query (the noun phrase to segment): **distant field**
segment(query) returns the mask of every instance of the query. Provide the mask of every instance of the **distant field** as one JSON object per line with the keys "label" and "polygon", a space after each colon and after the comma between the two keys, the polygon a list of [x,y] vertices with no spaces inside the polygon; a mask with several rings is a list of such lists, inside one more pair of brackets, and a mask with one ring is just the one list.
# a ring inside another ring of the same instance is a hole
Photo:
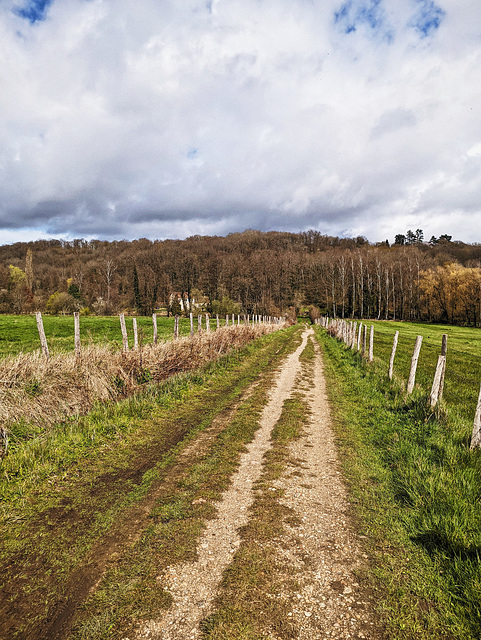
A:
{"label": "distant field", "polygon": [[394,365],[395,375],[407,381],[415,342],[417,335],[423,335],[423,340],[415,381],[424,389],[430,391],[434,376],[437,360],[441,348],[442,334],[448,334],[448,347],[444,398],[452,410],[465,419],[473,420],[481,381],[481,330],[476,328],[468,328],[443,325],[434,325],[385,321],[367,321],[368,325],[373,324],[375,328],[374,345],[374,355],[385,363],[387,372],[395,331],[399,330],[399,340]]}
{"label": "distant field", "polygon": [[[40,348],[40,344],[35,315],[0,315],[0,358],[10,355],[15,355],[21,352],[31,352]],[[112,344],[120,349],[122,345],[122,338],[119,317],[115,316],[102,317],[98,316],[86,316],[80,318],[80,327],[81,339],[84,344]],[[43,321],[49,347],[52,352],[74,350],[74,323],[73,316],[53,316],[43,315]],[[169,340],[173,336],[174,326],[174,318],[161,317],[157,316],[158,340]],[[146,343],[153,342],[153,325],[151,317],[137,317],[140,338]],[[180,335],[187,335],[190,330],[189,318],[182,318],[180,324]],[[133,346],[133,323],[131,317],[126,317],[126,322],[130,345]],[[197,321],[194,326],[197,330]]]}

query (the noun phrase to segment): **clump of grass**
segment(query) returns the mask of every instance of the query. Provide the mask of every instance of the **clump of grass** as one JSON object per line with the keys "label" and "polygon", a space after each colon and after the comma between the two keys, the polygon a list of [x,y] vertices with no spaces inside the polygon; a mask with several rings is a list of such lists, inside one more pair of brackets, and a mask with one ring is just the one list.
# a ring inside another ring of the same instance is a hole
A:
{"label": "clump of grass", "polygon": [[73,352],[58,354],[47,360],[39,351],[0,360],[0,425],[6,430],[11,429],[13,448],[20,432],[29,437],[25,428],[15,429],[16,424],[32,424],[31,435],[40,427],[44,429],[68,418],[85,414],[96,404],[134,394],[142,385],[163,380],[176,373],[192,370],[234,349],[239,348],[255,338],[277,329],[279,325],[259,325],[239,325],[224,327],[214,332],[203,332],[158,345],[150,345],[124,353],[106,347],[92,346],[85,348],[78,358]]}

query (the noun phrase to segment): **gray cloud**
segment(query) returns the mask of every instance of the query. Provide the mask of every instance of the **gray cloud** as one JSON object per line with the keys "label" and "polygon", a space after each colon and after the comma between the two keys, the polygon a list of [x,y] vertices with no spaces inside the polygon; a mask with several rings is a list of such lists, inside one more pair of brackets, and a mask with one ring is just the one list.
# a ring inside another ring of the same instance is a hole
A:
{"label": "gray cloud", "polygon": [[381,137],[392,132],[397,132],[401,129],[407,127],[414,127],[417,121],[415,113],[411,110],[402,108],[394,108],[382,114],[372,130],[372,138]]}
{"label": "gray cloud", "polygon": [[426,235],[445,233],[458,237],[462,228],[470,240],[481,241],[479,149],[481,134],[479,74],[481,7],[477,1],[426,3],[378,2],[374,5],[357,0],[342,17],[342,2],[309,3],[304,0],[214,0],[210,3],[197,0],[134,3],[130,0],[53,0],[43,18],[33,23],[13,11],[15,2],[3,2],[0,11],[0,82],[4,88],[0,94],[0,242],[49,235],[73,237],[181,237],[198,233],[221,234],[246,228],[299,230],[312,227],[329,234],[365,235],[375,241],[413,227],[424,227]]}

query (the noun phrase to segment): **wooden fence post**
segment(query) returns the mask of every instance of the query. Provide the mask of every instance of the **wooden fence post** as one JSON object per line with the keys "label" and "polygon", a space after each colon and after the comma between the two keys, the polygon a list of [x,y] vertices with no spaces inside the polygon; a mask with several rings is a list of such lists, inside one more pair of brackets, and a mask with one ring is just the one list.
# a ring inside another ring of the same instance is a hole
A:
{"label": "wooden fence post", "polygon": [[474,449],[481,446],[481,387],[480,389],[475,416],[470,447],[470,449]]}
{"label": "wooden fence post", "polygon": [[199,314],[198,317],[198,332],[201,332],[202,330],[202,314]]}
{"label": "wooden fence post", "polygon": [[217,313],[216,318],[216,323],[217,331],[220,327],[220,325],[219,316]]}
{"label": "wooden fence post", "polygon": [[192,311],[189,315],[190,323],[190,335],[193,336],[194,334],[194,325],[193,318],[193,314]]}
{"label": "wooden fence post", "polygon": [[225,320],[226,320],[225,325],[226,326],[230,325],[229,324],[229,317],[230,316],[226,315]]}
{"label": "wooden fence post", "polygon": [[157,314],[155,313],[154,312],[152,316],[153,324],[153,343],[154,345],[157,344],[158,340],[158,335],[157,318]]}
{"label": "wooden fence post", "polygon": [[361,347],[361,339],[363,323],[361,322],[360,321],[359,325],[357,341],[357,351],[360,351]]}
{"label": "wooden fence post", "polygon": [[124,353],[129,351],[128,338],[125,321],[125,316],[122,312],[119,316],[120,322],[123,341],[123,349]]}
{"label": "wooden fence post", "polygon": [[210,333],[210,318],[209,314],[206,314],[205,318],[206,320],[206,329],[207,333]]}
{"label": "wooden fence post", "polygon": [[365,356],[367,348],[367,325],[364,325],[363,330],[362,352],[362,356]]}
{"label": "wooden fence post", "polygon": [[393,376],[393,370],[394,360],[397,348],[398,341],[399,335],[399,331],[396,331],[394,337],[389,366],[389,379],[392,380]]}
{"label": "wooden fence post", "polygon": [[370,327],[369,352],[369,361],[373,363],[373,347],[374,331],[374,327],[372,324]]}
{"label": "wooden fence post", "polygon": [[350,349],[355,350],[357,342],[357,322],[353,322],[355,323],[352,325],[351,347],[352,348]]}
{"label": "wooden fence post", "polygon": [[79,356],[81,352],[80,328],[80,325],[79,312],[74,312],[74,338],[75,352],[77,356]]}
{"label": "wooden fence post", "polygon": [[444,333],[442,337],[442,341],[441,356],[445,356],[441,376],[439,387],[438,396],[438,401],[442,399],[444,388],[444,384],[446,367],[447,347],[448,335]]}
{"label": "wooden fence post", "polygon": [[415,383],[415,379],[417,366],[423,337],[418,335],[416,339],[414,350],[411,362],[411,367],[408,381],[407,392],[408,396],[413,391]]}
{"label": "wooden fence post", "polygon": [[134,317],[133,319],[133,323],[134,343],[134,349],[138,349],[139,342],[138,341],[138,335],[137,318]]}
{"label": "wooden fence post", "polygon": [[36,321],[40,340],[42,351],[44,355],[48,360],[49,357],[49,351],[46,337],[43,324],[42,316],[41,312],[36,312]]}
{"label": "wooden fence post", "polygon": [[440,398],[440,387],[444,369],[445,367],[446,356],[441,354],[438,358],[435,374],[431,391],[430,398],[430,404],[431,408],[434,408]]}
{"label": "wooden fence post", "polygon": [[179,336],[179,316],[177,315],[175,316],[174,329],[174,337],[176,340]]}

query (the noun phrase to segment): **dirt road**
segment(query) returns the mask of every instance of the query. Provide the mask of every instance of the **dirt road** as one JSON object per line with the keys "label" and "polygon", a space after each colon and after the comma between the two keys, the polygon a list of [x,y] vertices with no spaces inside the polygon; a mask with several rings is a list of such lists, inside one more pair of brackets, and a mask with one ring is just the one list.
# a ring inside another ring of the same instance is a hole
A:
{"label": "dirt road", "polygon": [[[262,634],[235,637],[280,639],[365,638],[376,640],[384,637],[375,620],[372,598],[361,577],[368,561],[349,516],[349,508],[338,462],[324,380],[321,355],[312,330],[305,328],[299,345],[299,329],[294,328],[241,360],[232,374],[189,397],[168,418],[148,418],[138,429],[143,445],[125,438],[126,465],[107,470],[100,464],[97,475],[83,481],[80,470],[67,495],[58,490],[58,505],[41,511],[25,531],[31,535],[13,558],[7,558],[0,596],[0,640],[51,640],[117,638],[124,640],[195,640],[203,637],[231,639],[232,635],[206,635],[205,621],[216,615],[226,577],[244,548],[243,531],[256,521],[255,508],[260,482],[268,467],[267,456],[276,447],[271,433],[281,422],[287,399],[301,397],[304,410],[299,436],[291,441],[280,470],[267,490],[283,514],[273,539],[259,543],[260,553],[267,552],[274,568],[276,589],[268,589],[272,604],[282,603],[283,620],[262,620]],[[94,514],[141,485],[147,475],[156,471],[151,484],[139,500],[120,510],[108,530],[89,545],[88,536]],[[34,541],[43,537],[68,555],[68,549],[58,547],[58,539],[80,546],[80,563],[64,570],[55,553],[39,555]],[[189,483],[206,461],[225,460],[218,451],[236,451],[209,476],[208,465],[197,485]],[[169,515],[164,522],[159,514],[164,505]],[[139,620],[139,612],[155,612]],[[218,477],[224,492],[214,488]],[[209,496],[220,496],[213,505]],[[258,576],[254,567],[251,571],[257,583]],[[168,462],[159,467],[163,455]],[[39,585],[52,589],[48,594]]]}
{"label": "dirt road", "polygon": [[295,391],[303,394],[310,405],[310,419],[301,436],[291,446],[290,461],[276,485],[283,493],[282,503],[295,515],[275,542],[275,550],[285,566],[286,558],[298,584],[294,599],[288,591],[289,580],[281,581],[286,587],[286,592],[277,594],[277,598],[294,601],[290,613],[290,628],[296,630],[296,638],[308,640],[327,638],[378,638],[383,637],[372,616],[373,605],[369,592],[361,586],[356,576],[366,564],[367,556],[363,553],[349,518],[347,500],[336,453],[319,347],[316,343],[312,381],[302,383],[300,356],[308,340],[313,339],[313,331],[306,329],[302,337],[302,344],[288,357],[279,373],[262,416],[260,427],[243,457],[229,489],[217,505],[217,517],[209,523],[198,545],[197,562],[172,566],[157,578],[173,596],[173,605],[161,619],[142,622],[135,636],[136,640],[149,639],[181,640],[201,638],[199,623],[211,612],[222,575],[240,544],[239,530],[249,519],[249,511],[254,499],[253,488],[261,473],[263,458],[270,445],[270,434],[280,416],[283,404]]}

